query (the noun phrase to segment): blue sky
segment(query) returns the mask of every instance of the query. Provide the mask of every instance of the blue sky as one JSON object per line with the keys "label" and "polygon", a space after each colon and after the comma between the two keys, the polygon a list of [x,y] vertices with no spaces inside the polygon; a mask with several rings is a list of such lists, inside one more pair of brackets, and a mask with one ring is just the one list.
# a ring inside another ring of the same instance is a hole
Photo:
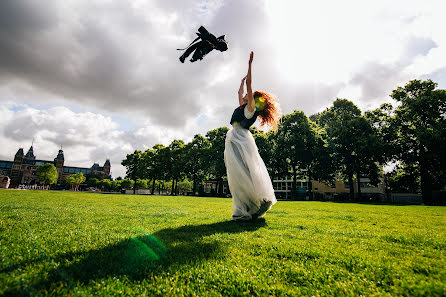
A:
{"label": "blue sky", "polygon": [[[34,151],[39,159],[53,159],[62,143],[67,165],[90,167],[95,161],[101,164],[110,157],[114,177],[125,175],[121,160],[136,149],[144,150],[159,142],[167,145],[174,139],[191,140],[195,134],[203,134],[212,129],[229,125],[229,118],[237,103],[237,92],[240,80],[245,74],[249,52],[254,50],[253,80],[254,88],[272,92],[279,98],[283,114],[302,109],[307,115],[324,110],[337,98],[349,98],[364,111],[377,107],[384,102],[391,102],[389,95],[392,90],[414,78],[432,79],[446,89],[446,26],[442,1],[321,1],[281,1],[237,0],[182,1],[166,0],[150,1],[68,0],[64,1],[48,0],[44,7],[36,0],[2,0],[0,6],[0,158],[10,160],[19,147],[28,148],[34,138]],[[180,53],[176,49],[188,45],[201,24],[217,35],[226,34],[229,45],[228,52],[211,52],[203,61],[181,64],[178,60]]]}

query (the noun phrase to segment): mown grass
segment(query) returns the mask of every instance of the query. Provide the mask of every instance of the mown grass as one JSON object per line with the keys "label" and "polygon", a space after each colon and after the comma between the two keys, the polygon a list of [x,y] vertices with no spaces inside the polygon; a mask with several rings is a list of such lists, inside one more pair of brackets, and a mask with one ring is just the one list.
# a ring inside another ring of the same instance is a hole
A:
{"label": "mown grass", "polygon": [[445,245],[446,231],[446,207],[373,205],[312,202],[278,202],[263,220],[254,223],[230,222],[231,200],[214,198],[109,195],[63,192],[51,192],[0,190],[0,295],[106,296],[117,295],[158,296],[268,296],[325,295],[446,296]]}

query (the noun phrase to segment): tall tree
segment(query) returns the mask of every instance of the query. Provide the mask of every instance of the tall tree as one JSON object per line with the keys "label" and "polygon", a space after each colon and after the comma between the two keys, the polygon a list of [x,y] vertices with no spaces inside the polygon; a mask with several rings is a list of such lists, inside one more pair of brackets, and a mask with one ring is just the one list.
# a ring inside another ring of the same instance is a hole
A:
{"label": "tall tree", "polygon": [[322,153],[325,146],[319,127],[314,122],[310,121],[302,111],[295,111],[292,113],[283,117],[278,129],[277,142],[277,151],[282,153],[280,157],[286,160],[288,167],[291,171],[293,176],[292,191],[292,196],[296,197],[297,191],[296,182],[298,173],[302,174],[306,171],[309,181],[308,188],[311,199],[312,197],[312,185],[311,181],[317,176],[323,176],[322,167],[318,165],[320,161],[318,154]]}
{"label": "tall tree", "polygon": [[115,179],[117,180],[112,181],[112,187],[113,191],[117,192],[121,192],[122,188],[122,181],[124,180],[120,179]]}
{"label": "tall tree", "polygon": [[152,183],[151,190],[151,194],[154,195],[156,181],[159,174],[157,170],[158,170],[157,159],[157,155],[156,157],[157,151],[154,149],[147,149],[143,154],[143,160],[142,160],[144,171],[144,178],[150,179]]}
{"label": "tall tree", "polygon": [[357,153],[355,145],[355,120],[361,116],[361,112],[359,108],[350,101],[346,99],[338,99],[334,101],[333,106],[322,112],[318,120],[327,132],[329,143],[334,155],[335,165],[338,169],[348,180],[350,191],[350,199],[354,200],[354,189],[353,178],[358,166],[357,157],[356,158]]}
{"label": "tall tree", "polygon": [[78,191],[81,183],[85,182],[86,178],[81,171],[80,173],[73,174],[68,176],[65,181],[69,184],[71,185],[71,189],[74,191]]}
{"label": "tall tree", "polygon": [[135,195],[136,193],[136,189],[135,185],[138,178],[143,178],[145,173],[145,169],[143,165],[143,154],[140,150],[135,150],[135,152],[131,154],[127,154],[126,159],[121,162],[122,165],[126,167],[126,177],[131,179],[134,181],[133,192]]}
{"label": "tall tree", "polygon": [[263,131],[254,127],[250,127],[250,130],[255,140],[259,153],[267,168],[271,178],[273,178],[274,173],[273,170],[274,146],[274,142],[273,138],[275,133],[272,131],[266,133]]}
{"label": "tall tree", "polygon": [[147,189],[148,185],[147,180],[145,179],[137,179],[135,186],[138,189]]}
{"label": "tall tree", "polygon": [[398,163],[392,171],[386,173],[386,185],[387,189],[391,192],[398,193],[415,193],[419,192],[419,179],[420,174],[419,173],[418,166],[409,166],[402,163]]}
{"label": "tall tree", "polygon": [[444,187],[446,172],[446,163],[444,149],[446,146],[446,90],[436,90],[437,84],[430,80],[425,81],[417,80],[412,80],[403,87],[399,87],[393,91],[391,97],[400,103],[395,112],[395,124],[398,148],[397,157],[403,162],[409,166],[418,166],[420,174],[420,184],[423,197],[424,203],[428,204],[432,203],[432,191]]}
{"label": "tall tree", "polygon": [[39,180],[43,185],[48,187],[51,185],[56,183],[58,179],[58,175],[56,167],[52,164],[51,163],[47,163],[43,165],[39,165],[36,170],[36,174]]}
{"label": "tall tree", "polygon": [[370,111],[366,111],[364,116],[368,120],[371,125],[371,127],[374,131],[374,135],[377,137],[380,144],[377,149],[380,151],[376,152],[381,156],[381,163],[387,163],[395,160],[395,156],[397,144],[395,140],[396,140],[396,132],[395,128],[393,112],[393,108],[392,104],[388,103],[384,103],[378,108]]}
{"label": "tall tree", "polygon": [[184,174],[185,157],[184,155],[185,151],[184,146],[185,146],[183,140],[173,140],[169,147],[168,146],[169,151],[169,155],[171,167],[170,173],[172,180],[171,195],[176,195],[177,183]]}
{"label": "tall tree", "polygon": [[170,152],[169,148],[161,144],[155,144],[153,147],[154,156],[153,154],[153,170],[156,177],[155,179],[159,181],[158,185],[159,187],[159,193],[161,193],[161,187],[164,187],[165,182],[170,177],[171,171],[171,165]]}
{"label": "tall tree", "polygon": [[197,193],[198,184],[201,184],[207,174],[209,170],[209,152],[211,144],[208,139],[199,134],[194,136],[192,141],[185,145],[185,172],[188,177],[193,183],[192,190],[194,194]]}
{"label": "tall tree", "polygon": [[211,173],[214,175],[218,183],[217,190],[217,194],[222,197],[223,193],[223,178],[226,174],[226,169],[224,161],[224,157],[225,141],[226,135],[229,130],[227,127],[221,127],[207,132],[206,137],[209,141],[211,145],[208,154]]}
{"label": "tall tree", "polygon": [[135,182],[131,179],[127,178],[123,180],[122,180],[121,184],[121,188],[124,189],[133,189],[134,185]]}
{"label": "tall tree", "polygon": [[378,163],[382,163],[384,159],[380,153],[381,149],[380,148],[381,144],[377,135],[370,122],[365,117],[361,116],[351,120],[351,131],[353,134],[352,140],[354,147],[354,153],[353,158],[356,175],[358,194],[358,199],[361,199],[361,185],[360,180],[363,175],[369,178],[371,183],[376,186],[379,182],[379,170]]}

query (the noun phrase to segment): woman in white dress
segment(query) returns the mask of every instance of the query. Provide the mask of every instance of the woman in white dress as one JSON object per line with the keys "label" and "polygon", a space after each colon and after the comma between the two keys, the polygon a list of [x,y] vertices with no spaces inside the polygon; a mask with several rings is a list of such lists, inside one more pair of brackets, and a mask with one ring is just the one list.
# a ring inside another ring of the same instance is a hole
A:
{"label": "woman in white dress", "polygon": [[[228,183],[232,195],[233,205],[233,211],[232,218],[235,220],[254,220],[264,216],[267,211],[277,202],[269,175],[265,165],[258,152],[256,144],[249,128],[256,120],[258,116],[260,120],[260,125],[266,125],[268,128],[276,130],[280,114],[279,107],[274,96],[266,92],[260,91],[253,92],[251,84],[252,78],[251,71],[251,67],[253,59],[253,52],[251,52],[249,60],[248,73],[242,80],[238,94],[240,106],[234,110],[231,120],[232,129],[226,135],[224,158],[227,171]],[[245,80],[246,82],[247,93],[243,96]]]}

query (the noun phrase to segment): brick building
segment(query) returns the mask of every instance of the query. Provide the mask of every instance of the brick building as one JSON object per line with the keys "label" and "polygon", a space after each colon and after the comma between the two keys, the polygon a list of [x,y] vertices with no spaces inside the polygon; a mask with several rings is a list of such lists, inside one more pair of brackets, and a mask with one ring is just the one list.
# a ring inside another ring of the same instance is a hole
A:
{"label": "brick building", "polygon": [[38,179],[36,175],[36,168],[40,165],[48,163],[54,164],[57,170],[59,176],[58,183],[61,183],[69,175],[81,172],[85,176],[91,174],[95,175],[98,179],[111,178],[111,165],[108,159],[105,162],[103,166],[100,166],[95,162],[92,167],[88,168],[68,166],[63,165],[65,161],[63,151],[61,148],[53,161],[43,160],[36,159],[33,149],[33,146],[31,146],[25,156],[23,148],[20,148],[15,155],[13,161],[8,161],[0,160],[0,175],[10,176],[11,182],[11,186],[22,184],[32,185],[37,183]]}

